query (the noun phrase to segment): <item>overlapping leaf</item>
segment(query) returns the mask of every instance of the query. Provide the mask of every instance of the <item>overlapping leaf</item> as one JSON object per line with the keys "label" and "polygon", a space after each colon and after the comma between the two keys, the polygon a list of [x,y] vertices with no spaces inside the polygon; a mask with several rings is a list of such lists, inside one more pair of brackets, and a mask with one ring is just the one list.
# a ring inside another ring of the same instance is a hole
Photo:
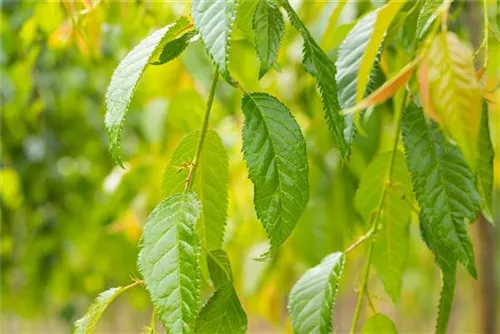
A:
{"label": "overlapping leaf", "polygon": [[82,318],[75,322],[73,330],[73,334],[87,334],[92,333],[94,329],[101,317],[104,312],[111,302],[119,295],[134,285],[132,285],[125,287],[121,287],[111,288],[103,292],[98,296]]}
{"label": "overlapping leaf", "polygon": [[439,14],[438,11],[439,7],[443,4],[443,0],[425,0],[425,1],[420,11],[417,22],[417,38],[422,39],[427,31]]}
{"label": "overlapping leaf", "polygon": [[192,11],[191,11],[195,26],[203,41],[206,49],[216,65],[218,65],[221,74],[229,83],[235,83],[229,73],[228,66],[232,27],[236,18],[237,6],[238,4],[236,0],[223,0],[219,1],[207,0],[192,0]]}
{"label": "overlapping leaf", "polygon": [[245,333],[247,326],[247,318],[234,289],[232,280],[231,269],[227,255],[224,251],[220,250],[211,251],[211,255],[207,257],[208,266],[212,280],[217,290],[204,306],[200,312],[197,322],[196,333],[218,334],[235,333]]}
{"label": "overlapping leaf", "polygon": [[483,102],[483,106],[481,124],[479,136],[477,179],[478,189],[481,196],[481,205],[486,218],[491,222],[493,221],[492,216],[492,203],[493,181],[493,168],[494,152],[490,136],[488,121],[488,109],[486,102]]}
{"label": "overlapping leaf", "polygon": [[259,79],[263,77],[271,68],[275,62],[281,43],[284,33],[285,26],[283,16],[277,4],[271,0],[259,0],[253,17],[253,27],[255,34],[255,44],[261,63],[259,74]]}
{"label": "overlapping leaf", "polygon": [[390,318],[383,314],[378,313],[367,319],[361,330],[361,334],[397,334],[397,330],[394,324]]}
{"label": "overlapping leaf", "polygon": [[292,289],[289,299],[289,308],[293,329],[295,333],[331,333],[332,329],[332,314],[336,296],[345,261],[345,255],[340,252],[336,252],[329,255],[323,259],[319,265],[306,271]]}
{"label": "overlapping leaf", "polygon": [[118,164],[122,165],[120,149],[121,134],[129,105],[139,80],[146,67],[161,44],[173,38],[180,32],[188,27],[189,23],[185,17],[181,17],[176,23],[158,30],[154,32],[136,46],[120,63],[114,72],[106,94],[106,111],[105,124],[109,140],[110,151],[114,159]]}
{"label": "overlapping leaf", "polygon": [[[377,58],[379,58],[381,46],[387,32],[393,20],[405,4],[407,0],[393,0],[382,7],[376,14],[376,20],[373,25],[369,40],[364,48],[364,52],[361,56],[361,60],[358,66],[359,69],[356,80],[357,84],[356,97],[356,102],[361,101],[365,94],[370,78],[372,74],[372,70],[377,61]],[[339,70],[337,74],[338,76],[340,72],[340,68],[337,64]],[[364,19],[364,17],[360,22],[360,24]],[[353,55],[349,54],[349,58]]]}
{"label": "overlapping leaf", "polygon": [[375,157],[363,174],[355,198],[355,206],[367,222],[373,219],[378,219],[381,228],[378,232],[374,248],[373,263],[383,282],[385,290],[394,301],[398,300],[402,282],[402,278],[407,257],[409,237],[409,225],[411,210],[412,197],[410,177],[405,165],[403,154],[399,150],[394,158],[392,171],[389,170],[391,162],[391,152],[382,153]]}
{"label": "overlapping leaf", "polygon": [[159,204],[150,215],[144,229],[143,238],[138,260],[139,268],[143,275],[146,287],[162,322],[168,332],[177,333],[193,333],[199,308],[199,256],[198,241],[195,230],[195,226],[200,214],[200,205],[195,193],[188,192],[171,196]]}
{"label": "overlapping leaf", "polygon": [[257,214],[269,236],[271,245],[270,254],[272,255],[289,236],[305,208],[309,196],[308,173],[308,165],[306,153],[306,145],[300,129],[287,107],[275,98],[263,93],[244,94],[242,102],[242,107],[245,118],[243,130],[243,154],[249,170],[249,176],[254,184],[254,203]]}
{"label": "overlapping leaf", "polygon": [[[197,194],[201,201],[202,207],[200,219],[197,225],[197,233],[204,246],[211,250],[221,248],[225,230],[228,201],[228,157],[219,135],[215,131],[209,130],[206,135],[192,186],[192,190]],[[185,136],[174,151],[171,159],[164,173],[163,180],[163,187],[166,197],[183,191],[190,166],[194,158],[199,138],[201,132],[197,131]]]}
{"label": "overlapping leaf", "polygon": [[186,48],[191,40],[196,36],[196,31],[189,31],[180,37],[169,42],[164,46],[162,51],[159,57],[158,61],[151,63],[154,65],[161,65],[167,63],[172,60],[179,56]]}
{"label": "overlapping leaf", "polygon": [[429,84],[432,100],[439,123],[443,130],[455,140],[463,152],[470,167],[475,171],[477,162],[477,146],[481,117],[481,104],[482,98],[480,85],[475,75],[472,53],[468,48],[464,46],[454,33],[441,32],[434,40],[429,51],[427,59],[429,71]]}
{"label": "overlapping leaf", "polygon": [[402,131],[406,154],[407,165],[410,171],[414,190],[416,194],[426,226],[427,234],[434,238],[433,249],[437,259],[441,256],[453,257],[465,265],[473,276],[476,276],[472,245],[467,230],[466,220],[474,220],[479,209],[479,196],[475,188],[475,180],[458,148],[447,141],[437,127],[428,125],[420,108],[413,104],[405,110],[402,122]]}
{"label": "overlapping leaf", "polygon": [[337,96],[337,85],[335,79],[336,68],[333,62],[318,45],[296,13],[287,1],[282,1],[283,6],[287,12],[292,24],[299,32],[303,39],[303,63],[306,69],[315,79],[320,92],[327,122],[343,157],[347,158],[350,154],[351,137],[349,131],[345,132],[346,125],[346,121],[340,113],[340,108]]}

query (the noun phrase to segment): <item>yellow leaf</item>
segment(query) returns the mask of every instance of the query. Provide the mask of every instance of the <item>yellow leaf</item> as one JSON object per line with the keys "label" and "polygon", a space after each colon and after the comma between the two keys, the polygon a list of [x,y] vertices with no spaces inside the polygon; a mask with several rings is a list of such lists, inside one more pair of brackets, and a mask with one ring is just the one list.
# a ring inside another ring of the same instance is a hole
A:
{"label": "yellow leaf", "polygon": [[476,169],[477,145],[481,116],[481,88],[476,76],[473,64],[473,56],[471,51],[465,46],[461,42],[455,34],[450,32],[441,32],[434,40],[427,56],[427,61],[429,68],[428,76],[430,93],[435,112],[445,133],[455,140],[465,156],[472,170]]}
{"label": "yellow leaf", "polygon": [[406,2],[406,0],[393,0],[380,9],[373,30],[372,35],[366,49],[360,64],[359,71],[358,70],[357,102],[359,102],[363,99],[372,68],[387,30],[395,17]]}

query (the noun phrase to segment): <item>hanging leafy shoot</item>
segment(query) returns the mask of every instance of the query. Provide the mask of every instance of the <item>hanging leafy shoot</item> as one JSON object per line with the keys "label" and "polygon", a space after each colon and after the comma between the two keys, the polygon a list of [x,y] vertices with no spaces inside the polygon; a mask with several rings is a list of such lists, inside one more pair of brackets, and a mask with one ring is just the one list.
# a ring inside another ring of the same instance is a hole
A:
{"label": "hanging leafy shoot", "polygon": [[255,209],[269,237],[271,245],[269,255],[273,255],[293,230],[307,203],[309,195],[308,174],[308,164],[306,156],[306,145],[300,129],[287,107],[275,98],[267,94],[261,93],[245,94],[242,100],[242,108],[245,118],[243,129],[243,155],[248,167],[250,178],[254,184],[255,193],[254,198]]}

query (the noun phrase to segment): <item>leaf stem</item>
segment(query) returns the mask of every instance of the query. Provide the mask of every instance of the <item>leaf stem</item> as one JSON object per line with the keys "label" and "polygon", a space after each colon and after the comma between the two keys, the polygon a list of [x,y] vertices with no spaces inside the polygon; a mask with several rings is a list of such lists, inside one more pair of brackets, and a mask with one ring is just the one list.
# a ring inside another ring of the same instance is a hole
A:
{"label": "leaf stem", "polygon": [[185,183],[185,192],[191,189],[191,188],[195,174],[205,138],[207,133],[210,114],[213,103],[217,83],[219,75],[218,65],[215,67],[214,76],[210,88],[208,99],[201,131],[200,136],[194,158],[187,177]]}
{"label": "leaf stem", "polygon": [[[373,217],[371,226],[366,238],[360,241],[360,243],[369,238],[369,243],[361,286],[358,296],[352,323],[351,325],[350,332],[352,334],[356,333],[356,331],[359,319],[364,296],[367,292],[367,286],[369,277],[374,245],[374,236],[376,235],[380,220],[380,213],[382,210],[389,187],[385,186],[383,188],[381,197],[378,203],[377,208]],[[396,109],[395,116],[396,122],[394,130],[394,140],[389,164],[389,168],[386,176],[389,184],[391,183],[393,169],[399,140],[402,110],[406,104],[407,94],[406,88],[404,91],[401,105]]]}

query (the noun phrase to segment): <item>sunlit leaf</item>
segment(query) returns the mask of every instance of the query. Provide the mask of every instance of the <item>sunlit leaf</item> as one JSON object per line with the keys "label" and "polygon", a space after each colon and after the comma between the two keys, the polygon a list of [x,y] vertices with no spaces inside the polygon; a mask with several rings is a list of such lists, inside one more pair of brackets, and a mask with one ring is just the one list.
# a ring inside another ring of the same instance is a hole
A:
{"label": "sunlit leaf", "polygon": [[379,10],[376,16],[376,20],[373,26],[371,35],[368,43],[364,49],[361,61],[358,68],[359,70],[357,76],[357,86],[356,101],[358,102],[362,100],[365,94],[372,71],[372,69],[379,55],[381,46],[387,31],[393,20],[400,10],[405,4],[407,0],[392,0]]}
{"label": "sunlit leaf", "polygon": [[390,318],[383,314],[378,313],[368,318],[363,326],[360,333],[363,334],[398,334],[397,330],[393,322]]}
{"label": "sunlit leaf", "polygon": [[[397,152],[392,163],[392,152],[384,152],[375,157],[363,174],[354,200],[356,207],[368,224],[375,215],[379,222],[380,229],[377,233],[374,248],[373,263],[380,277],[389,296],[396,302],[399,298],[402,283],[402,279],[408,251],[409,235],[409,224],[411,211],[412,195],[410,177],[405,165],[404,157],[401,152]],[[394,166],[390,172],[391,162]]]}
{"label": "sunlit leaf", "polygon": [[421,208],[422,215],[426,222],[428,234],[436,239],[433,250],[437,257],[448,255],[453,256],[466,266],[472,276],[476,277],[476,271],[472,246],[467,230],[467,220],[474,220],[479,210],[479,196],[475,188],[475,179],[458,148],[447,141],[435,125],[428,125],[421,109],[412,104],[405,110],[402,122],[402,130],[408,168],[411,173],[413,188]]}
{"label": "sunlit leaf", "polygon": [[189,31],[180,37],[169,42],[164,46],[162,51],[159,57],[158,61],[152,63],[152,65],[161,65],[166,63],[174,59],[180,55],[184,51],[188,45],[191,39],[196,36],[196,31]]}
{"label": "sunlit leaf", "polygon": [[274,0],[259,0],[253,17],[253,28],[255,32],[255,44],[261,63],[259,74],[259,79],[263,77],[271,68],[275,62],[281,43],[284,33],[284,21],[283,16],[277,4],[272,1]]}
{"label": "sunlit leaf", "polygon": [[191,12],[195,26],[201,37],[208,53],[218,67],[221,74],[229,83],[235,83],[231,77],[228,70],[229,54],[232,30],[234,22],[236,18],[237,6],[238,4],[236,0],[223,0],[219,1],[207,0],[192,0],[191,4],[192,8]]}
{"label": "sunlit leaf", "polygon": [[[209,130],[206,135],[191,189],[198,195],[202,205],[201,215],[197,225],[198,239],[210,250],[221,248],[225,229],[228,201],[228,157],[219,135],[215,131]],[[188,173],[195,154],[201,132],[197,131],[189,134],[182,139],[176,148],[163,176],[163,186],[164,192],[167,197],[183,191]]]}
{"label": "sunlit leaf", "polygon": [[309,197],[308,172],[308,166],[305,141],[298,125],[286,106],[272,96],[262,93],[244,94],[242,102],[242,107],[245,118],[243,129],[243,154],[249,170],[249,176],[254,184],[254,203],[256,211],[269,237],[271,245],[270,254],[274,254],[277,249],[288,237],[294,228],[304,209]]}
{"label": "sunlit leaf", "polygon": [[105,124],[109,139],[110,151],[114,159],[118,164],[122,165],[120,149],[121,134],[130,103],[139,80],[151,59],[161,44],[173,38],[180,31],[186,28],[189,24],[188,20],[182,16],[176,23],[163,28],[156,31],[142,41],[131,51],[127,55],[120,63],[114,72],[106,94],[106,111]]}
{"label": "sunlit leaf", "polygon": [[290,317],[292,322],[293,329],[295,333],[331,333],[332,329],[332,314],[340,279],[342,274],[345,261],[345,254],[338,252],[329,255],[322,260],[317,266],[306,271],[292,289],[290,293],[289,302]]}
{"label": "sunlit leaf", "polygon": [[425,0],[418,17],[417,26],[416,31],[417,29],[417,38],[422,39],[427,31],[439,14],[439,9],[443,3],[443,0]]}
{"label": "sunlit leaf", "polygon": [[200,204],[195,194],[191,192],[174,195],[160,203],[152,212],[144,228],[142,243],[138,258],[139,268],[144,278],[145,285],[162,322],[168,332],[177,333],[193,333],[200,304],[199,300],[200,278],[198,241],[195,230],[195,226],[200,214]]}
{"label": "sunlit leaf", "polygon": [[475,75],[473,63],[472,52],[466,47],[462,43],[455,34],[442,32],[434,40],[428,54],[427,59],[429,67],[429,84],[432,100],[440,125],[446,133],[454,139],[460,147],[473,171],[476,169],[477,159],[477,143],[481,118],[481,104],[482,98],[480,85]]}

